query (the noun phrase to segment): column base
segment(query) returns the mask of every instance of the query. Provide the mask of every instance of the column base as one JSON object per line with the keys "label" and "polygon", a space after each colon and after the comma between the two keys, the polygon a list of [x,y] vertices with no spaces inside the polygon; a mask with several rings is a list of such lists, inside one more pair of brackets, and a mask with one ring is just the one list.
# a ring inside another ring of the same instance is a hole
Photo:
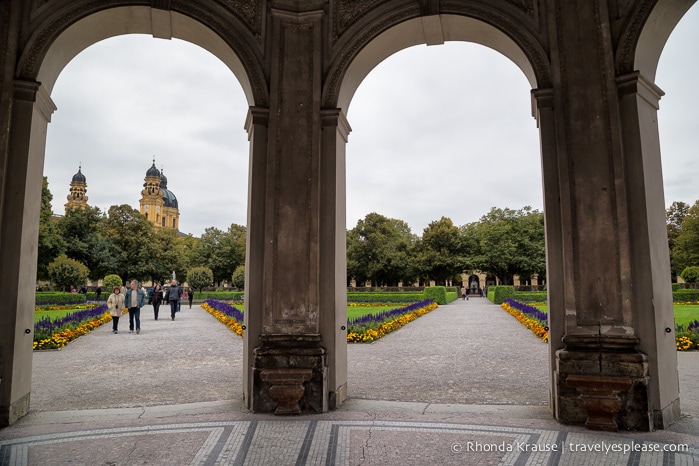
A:
{"label": "column base", "polygon": [[30,404],[30,392],[17,401],[8,406],[4,406],[0,407],[0,427],[6,427],[14,423],[29,412]]}
{"label": "column base", "polygon": [[590,429],[615,431],[619,429],[649,431],[653,429],[653,416],[649,391],[649,377],[647,356],[636,349],[638,342],[637,338],[592,336],[566,336],[563,340],[565,347],[556,352],[556,370],[554,375],[556,395],[556,419],[563,423],[576,424],[584,424]]}
{"label": "column base", "polygon": [[260,335],[261,345],[253,350],[254,356],[252,398],[250,405],[252,411],[258,413],[274,413],[280,415],[327,412],[329,404],[327,376],[326,351],[320,344],[320,335]]}

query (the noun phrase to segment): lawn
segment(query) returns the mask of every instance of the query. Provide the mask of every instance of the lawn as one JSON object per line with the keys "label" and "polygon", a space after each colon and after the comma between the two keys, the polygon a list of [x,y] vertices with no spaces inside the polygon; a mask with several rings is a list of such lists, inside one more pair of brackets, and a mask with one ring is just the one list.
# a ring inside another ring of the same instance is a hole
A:
{"label": "lawn", "polygon": [[[694,304],[690,305],[686,304],[674,304],[674,311],[675,321],[676,325],[682,325],[686,327],[689,323],[695,320],[699,320],[699,304]],[[537,305],[533,307],[535,307],[543,312],[547,312],[547,305]]]}
{"label": "lawn", "polygon": [[44,318],[48,317],[52,321],[56,319],[62,318],[71,313],[82,309],[65,309],[61,310],[55,310],[39,311],[35,311],[34,318],[34,323],[35,323]]}
{"label": "lawn", "polygon": [[347,318],[350,320],[358,318],[368,314],[375,314],[386,311],[403,307],[405,307],[405,304],[385,304],[387,305],[375,306],[347,306]]}

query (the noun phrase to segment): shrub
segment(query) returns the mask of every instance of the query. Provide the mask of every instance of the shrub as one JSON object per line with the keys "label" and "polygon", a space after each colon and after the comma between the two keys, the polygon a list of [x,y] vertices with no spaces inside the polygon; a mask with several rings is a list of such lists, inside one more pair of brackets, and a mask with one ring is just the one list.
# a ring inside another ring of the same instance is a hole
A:
{"label": "shrub", "polygon": [[104,286],[103,294],[104,292],[109,296],[113,290],[114,286],[122,286],[123,282],[122,278],[116,274],[110,274],[105,276],[103,280]]}
{"label": "shrub", "polygon": [[690,283],[695,283],[699,282],[699,266],[691,266],[685,268],[680,275],[685,282]]}
{"label": "shrub", "polygon": [[446,288],[443,286],[436,286],[432,287],[426,287],[423,293],[425,300],[431,300],[435,301],[439,305],[443,305],[447,304],[447,297]]}
{"label": "shrub", "polygon": [[515,298],[517,301],[526,303],[533,302],[547,302],[547,292],[545,291],[521,292],[517,291],[519,292],[515,292]]}
{"label": "shrub", "polygon": [[681,286],[681,284],[677,283],[672,283],[672,291],[674,292],[679,290],[682,289]]}
{"label": "shrub", "polygon": [[[493,290],[492,289],[493,295],[492,302],[496,304],[502,304],[506,299],[510,298],[514,298],[515,296],[514,286],[495,286]],[[490,296],[490,288],[489,290],[489,298]]]}
{"label": "shrub", "polygon": [[240,291],[201,291],[194,293],[194,299],[200,300],[207,300],[232,301],[238,301],[243,299],[244,292]]}
{"label": "shrub", "polygon": [[459,293],[452,291],[447,291],[446,294],[447,303],[453,302],[454,301],[458,299],[459,295]]}

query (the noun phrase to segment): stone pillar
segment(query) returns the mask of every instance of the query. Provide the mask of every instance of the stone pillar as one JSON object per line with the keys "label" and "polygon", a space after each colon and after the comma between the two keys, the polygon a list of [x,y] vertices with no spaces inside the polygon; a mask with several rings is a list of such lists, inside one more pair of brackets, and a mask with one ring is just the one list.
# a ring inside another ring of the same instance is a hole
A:
{"label": "stone pillar", "polygon": [[632,264],[634,328],[640,339],[640,349],[648,355],[654,423],[656,428],[664,428],[678,418],[680,414],[673,300],[670,279],[671,273],[667,232],[657,116],[662,90],[636,72],[617,78],[622,136],[625,153],[625,165],[629,205],[629,227]]}
{"label": "stone pillar", "polygon": [[0,173],[0,185],[2,189],[2,210],[0,214],[0,281],[3,291],[3,308],[0,316],[0,425],[9,425],[28,412],[30,402],[36,276],[37,270],[37,243],[43,169],[43,152],[45,145],[47,124],[55,107],[38,82],[15,81],[7,157],[4,171]]}
{"label": "stone pillar", "polygon": [[[270,77],[270,105],[268,130],[256,126],[252,148],[254,160],[251,169],[249,238],[261,233],[265,244],[257,242],[249,247],[248,269],[249,300],[246,304],[247,336],[245,340],[247,405],[253,412],[273,412],[279,407],[269,391],[287,390],[273,385],[275,381],[302,380],[304,391],[298,403],[301,412],[323,412],[328,410],[329,397],[327,336],[322,333],[321,313],[334,311],[321,308],[321,286],[325,284],[321,268],[321,251],[325,251],[321,213],[324,188],[322,177],[320,96],[321,92],[322,23],[324,0],[301,2],[287,0],[272,0],[267,36]],[[266,151],[262,152],[264,143],[257,140],[264,132],[267,136]],[[264,183],[264,201],[260,200],[261,192],[258,183]]]}
{"label": "stone pillar", "polygon": [[[552,54],[553,83],[552,115],[548,109],[550,98],[540,94],[538,99],[542,141],[550,293],[551,349],[554,354],[552,393],[555,417],[562,422],[643,430],[653,429],[652,413],[665,410],[672,404],[670,392],[656,407],[654,391],[659,387],[677,384],[676,370],[667,382],[659,380],[665,375],[652,371],[660,342],[665,347],[664,328],[669,288],[669,259],[667,255],[667,240],[660,232],[658,200],[649,199],[662,183],[646,171],[645,165],[654,166],[652,155],[647,162],[644,145],[653,141],[639,141],[639,114],[633,115],[635,102],[619,96],[613,58],[614,48],[606,2],[559,2],[551,2],[551,42],[557,45]],[[600,412],[610,419],[599,422]],[[616,406],[619,398],[617,413],[609,411]],[[550,154],[555,143],[556,157]]]}

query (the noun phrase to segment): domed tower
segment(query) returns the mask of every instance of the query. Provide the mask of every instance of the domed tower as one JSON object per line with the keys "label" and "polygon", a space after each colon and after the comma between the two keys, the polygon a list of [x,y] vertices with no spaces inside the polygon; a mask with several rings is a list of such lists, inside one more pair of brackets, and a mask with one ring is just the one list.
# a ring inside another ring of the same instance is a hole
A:
{"label": "domed tower", "polygon": [[70,186],[70,192],[67,198],[68,201],[65,205],[66,212],[70,208],[86,208],[87,206],[88,197],[86,194],[87,189],[86,178],[81,171],[81,166],[79,166],[79,170],[72,178]]}
{"label": "domed tower", "polygon": [[146,216],[154,225],[155,228],[165,227],[178,229],[179,225],[179,213],[177,200],[174,194],[167,189],[167,179],[162,171],[157,169],[154,160],[152,166],[147,170],[145,178],[144,187],[141,193],[142,197],[140,201],[140,212]]}
{"label": "domed tower", "polygon": [[179,229],[179,215],[178,202],[176,196],[167,187],[167,178],[164,173],[164,169],[161,169],[160,176],[160,187],[161,197],[163,204],[163,213],[161,219],[161,226],[173,228],[177,230]]}
{"label": "domed tower", "polygon": [[140,212],[157,227],[159,228],[163,205],[160,193],[160,172],[155,165],[154,159],[152,166],[147,170],[143,186],[144,188],[141,193],[140,206]]}

